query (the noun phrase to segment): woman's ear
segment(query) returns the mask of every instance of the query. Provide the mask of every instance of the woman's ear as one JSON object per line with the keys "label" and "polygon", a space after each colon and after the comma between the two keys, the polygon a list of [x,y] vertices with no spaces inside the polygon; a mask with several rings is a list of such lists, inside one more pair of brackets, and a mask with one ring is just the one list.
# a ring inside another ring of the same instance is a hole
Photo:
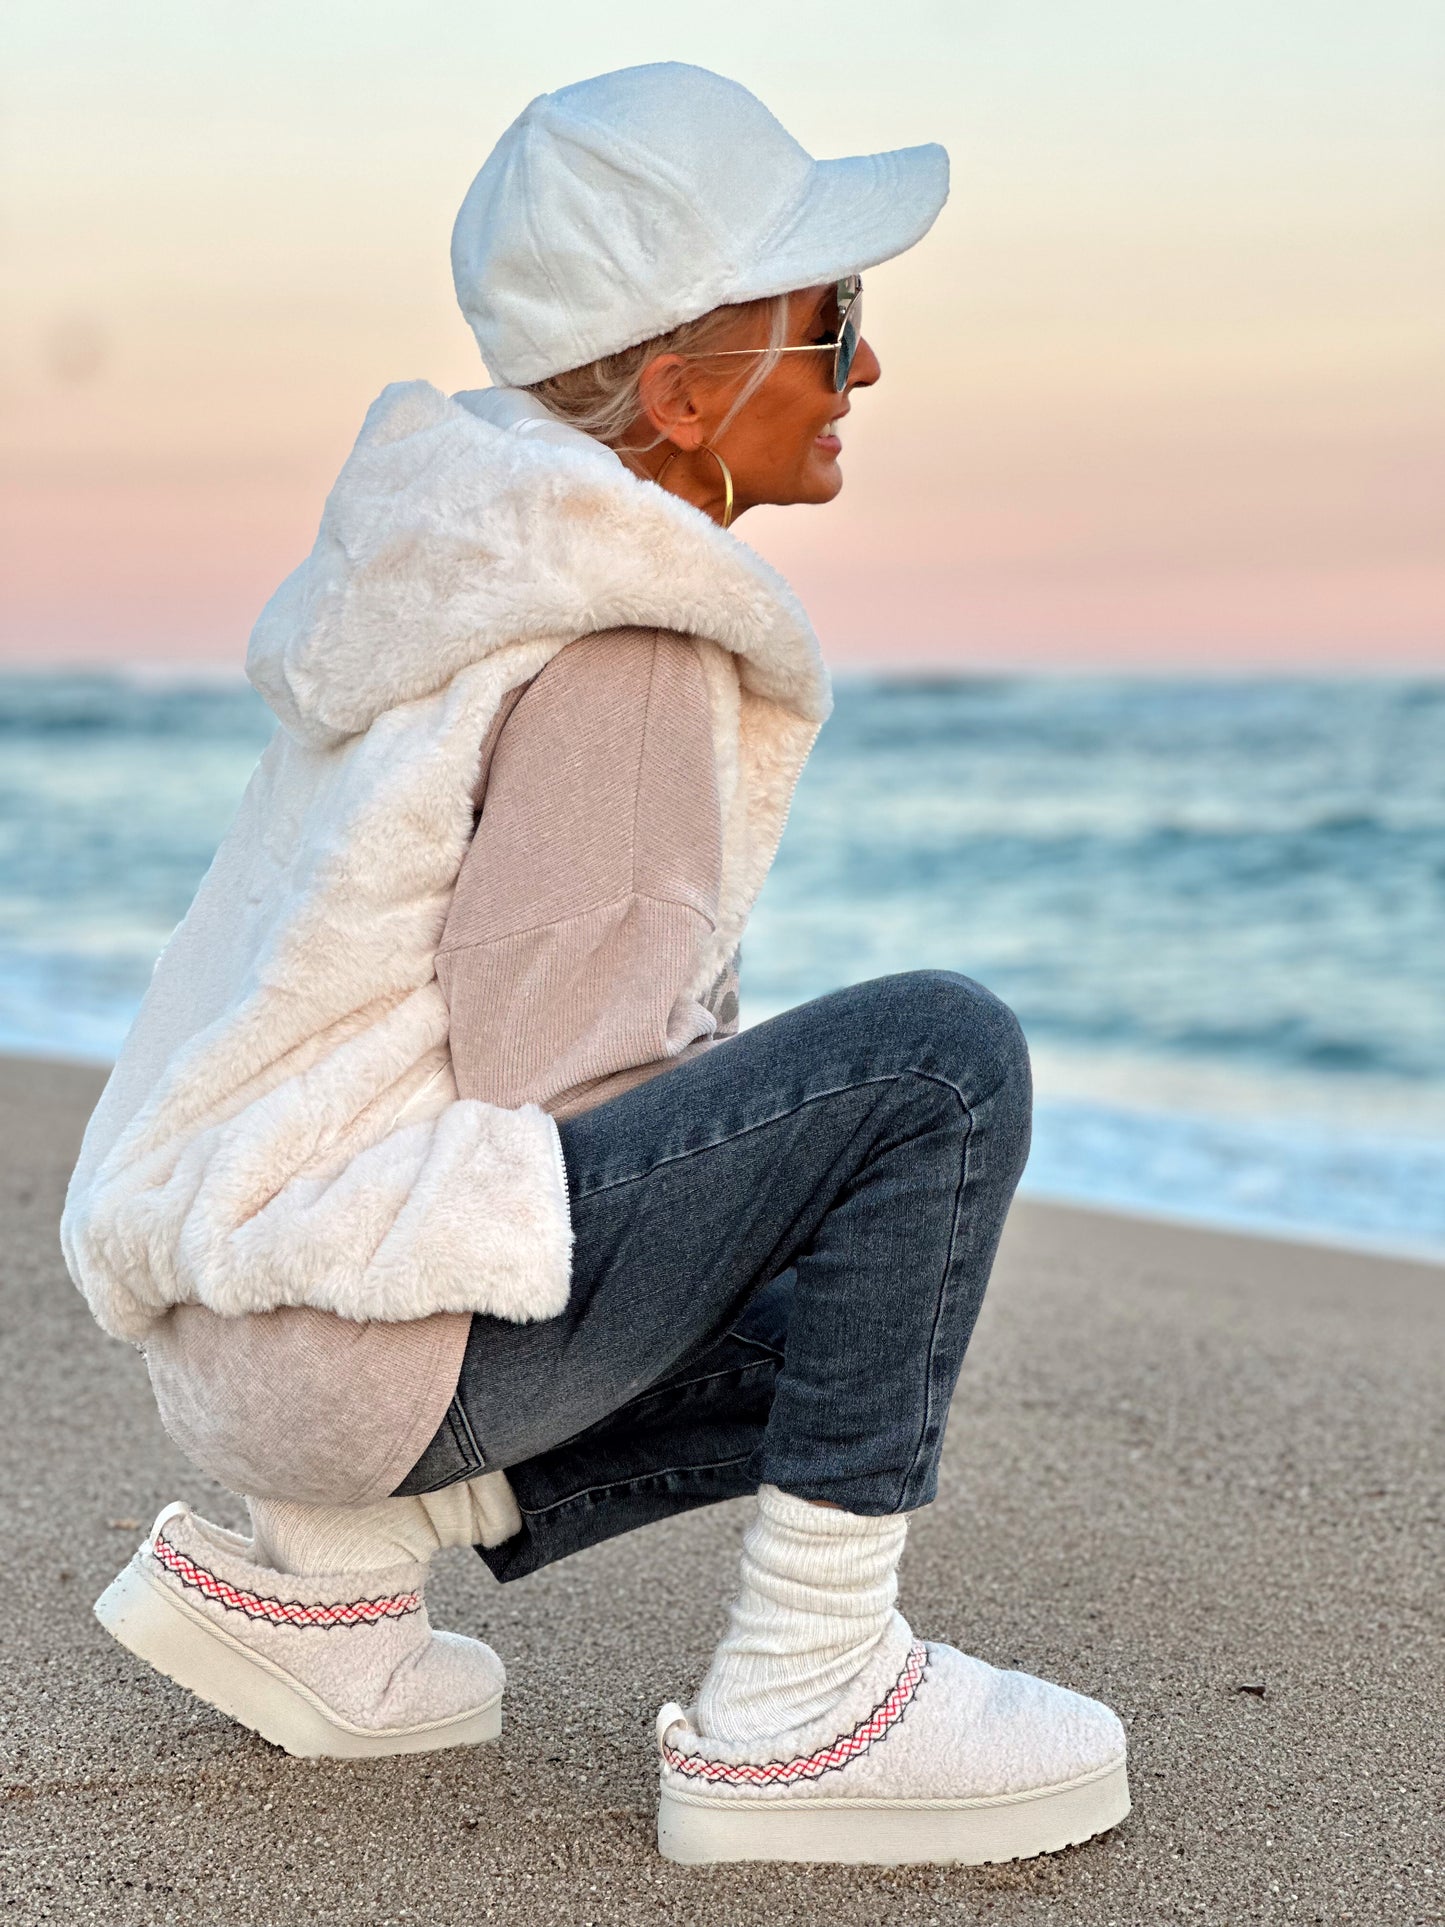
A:
{"label": "woman's ear", "polygon": [[645,366],[638,379],[638,392],[644,416],[658,434],[681,450],[697,449],[705,439],[703,416],[695,386],[696,365],[678,354],[664,354],[656,357]]}

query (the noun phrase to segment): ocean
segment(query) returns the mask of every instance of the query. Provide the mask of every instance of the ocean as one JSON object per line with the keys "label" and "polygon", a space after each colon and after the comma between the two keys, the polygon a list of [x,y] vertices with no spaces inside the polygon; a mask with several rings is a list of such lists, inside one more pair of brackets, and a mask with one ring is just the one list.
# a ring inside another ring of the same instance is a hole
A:
{"label": "ocean", "polygon": [[[991,986],[1019,1012],[1035,1055],[1039,1113],[1025,1187],[1033,1195],[1284,1235],[1445,1257],[1445,680],[1403,678],[1211,680],[843,676],[743,947],[743,1020],[749,1023],[841,984],[924,965],[960,970]],[[272,725],[260,701],[239,682],[152,674],[0,674],[0,1048],[105,1061],[116,1052],[162,945],[209,861]]]}

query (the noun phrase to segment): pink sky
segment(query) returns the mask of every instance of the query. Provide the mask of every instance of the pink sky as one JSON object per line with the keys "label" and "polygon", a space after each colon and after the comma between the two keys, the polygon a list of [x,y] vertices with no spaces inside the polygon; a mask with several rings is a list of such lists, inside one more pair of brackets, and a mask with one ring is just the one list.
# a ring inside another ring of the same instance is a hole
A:
{"label": "pink sky", "polygon": [[449,389],[485,380],[450,293],[445,241],[459,195],[504,121],[540,88],[642,57],[698,58],[744,78],[820,154],[941,137],[953,152],[956,190],[934,236],[869,279],[869,329],[886,374],[848,422],[845,496],[829,511],[762,511],[741,530],[795,581],[834,660],[1041,666],[1445,666],[1445,268],[1431,70],[1445,46],[1433,7],[1362,11],[1356,30],[1295,0],[1269,10],[1186,0],[1165,16],[1135,0],[1099,0],[1084,27],[1042,0],[957,8],[900,0],[875,47],[781,37],[763,0],[740,0],[731,61],[650,0],[622,28],[569,1],[563,35],[440,0],[434,37],[402,35],[386,9],[321,0],[308,11],[261,4],[240,29],[172,0],[125,24],[100,4],[21,2],[4,183],[9,331],[0,377],[6,658],[33,663],[114,659],[238,661],[259,605],[310,544],[325,492],[371,398],[387,380],[422,375]]}

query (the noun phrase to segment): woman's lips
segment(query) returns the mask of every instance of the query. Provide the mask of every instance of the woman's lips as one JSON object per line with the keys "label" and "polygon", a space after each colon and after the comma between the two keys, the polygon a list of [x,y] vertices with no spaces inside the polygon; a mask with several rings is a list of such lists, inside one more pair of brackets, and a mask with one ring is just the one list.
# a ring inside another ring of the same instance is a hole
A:
{"label": "woman's lips", "polygon": [[830,455],[836,455],[841,452],[842,443],[834,423],[830,423],[815,439],[815,445],[822,451]]}

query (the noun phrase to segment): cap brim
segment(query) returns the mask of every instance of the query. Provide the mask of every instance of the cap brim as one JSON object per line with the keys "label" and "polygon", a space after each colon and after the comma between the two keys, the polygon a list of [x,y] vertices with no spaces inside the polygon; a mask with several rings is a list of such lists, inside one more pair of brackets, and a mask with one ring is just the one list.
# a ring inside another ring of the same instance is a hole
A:
{"label": "cap brim", "polygon": [[929,231],[946,201],[950,184],[947,150],[935,143],[882,153],[815,162],[812,177],[795,212],[741,278],[734,300],[756,299],[824,283],[876,266],[911,248]]}

